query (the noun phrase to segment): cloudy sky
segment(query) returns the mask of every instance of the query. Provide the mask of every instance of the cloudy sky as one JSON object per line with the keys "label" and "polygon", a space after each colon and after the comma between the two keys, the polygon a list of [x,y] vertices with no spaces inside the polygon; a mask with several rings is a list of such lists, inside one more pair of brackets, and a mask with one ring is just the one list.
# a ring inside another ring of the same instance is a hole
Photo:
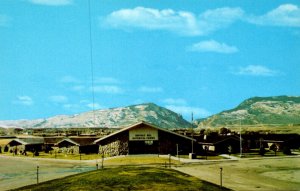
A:
{"label": "cloudy sky", "polygon": [[88,0],[0,0],[0,120],[44,118],[59,114],[72,114],[92,110],[125,106],[142,103],[153,102],[179,113],[189,120],[192,112],[196,118],[205,117],[236,106],[245,99],[255,96],[300,95],[300,0],[273,0],[231,0],[227,1],[195,0],[184,1],[180,0],[90,0],[90,9]]}

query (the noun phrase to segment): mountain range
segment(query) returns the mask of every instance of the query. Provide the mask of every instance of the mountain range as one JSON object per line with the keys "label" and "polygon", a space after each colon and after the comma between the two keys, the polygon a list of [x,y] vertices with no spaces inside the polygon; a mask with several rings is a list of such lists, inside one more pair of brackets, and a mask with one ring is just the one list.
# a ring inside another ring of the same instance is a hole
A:
{"label": "mountain range", "polygon": [[154,125],[159,126],[163,128],[175,129],[180,128],[191,128],[192,124],[182,118],[182,116],[172,111],[165,108],[152,103],[145,103],[147,104],[134,105],[126,107],[122,107],[102,110],[91,111],[73,115],[60,115],[44,119],[28,120],[10,120],[0,121],[0,127],[10,127],[33,128],[90,128],[94,127],[105,128],[120,128],[128,126],[141,121],[145,121]]}
{"label": "mountain range", "polygon": [[239,104],[236,108],[221,112],[217,114],[211,116],[205,119],[197,120],[197,125],[203,127],[209,126],[214,127],[218,126],[235,125],[256,125],[260,124],[271,125],[281,125],[300,124],[300,96],[277,96],[273,97],[254,97],[246,100]]}
{"label": "mountain range", "polygon": [[94,127],[99,128],[120,128],[128,126],[141,121],[145,121],[163,128],[175,129],[195,127],[196,124],[199,127],[215,127],[235,125],[251,125],[272,124],[281,125],[300,124],[300,96],[278,96],[274,97],[255,97],[245,100],[235,108],[221,112],[204,119],[195,120],[194,125],[182,118],[182,116],[170,110],[152,103],[148,103],[116,108],[91,111],[73,115],[60,115],[44,119],[28,120],[10,120],[0,121],[0,127],[39,128],[90,128]]}

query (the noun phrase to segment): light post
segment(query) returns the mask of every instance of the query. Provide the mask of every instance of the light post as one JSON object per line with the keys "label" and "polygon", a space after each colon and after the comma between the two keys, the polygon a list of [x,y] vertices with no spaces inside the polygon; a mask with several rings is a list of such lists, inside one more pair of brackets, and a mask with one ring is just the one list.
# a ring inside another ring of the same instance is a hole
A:
{"label": "light post", "polygon": [[36,178],[37,176],[37,184],[39,184],[39,165],[37,165],[36,176],[37,174]]}
{"label": "light post", "polygon": [[222,172],[223,168],[221,166],[220,171],[220,188],[222,188]]}

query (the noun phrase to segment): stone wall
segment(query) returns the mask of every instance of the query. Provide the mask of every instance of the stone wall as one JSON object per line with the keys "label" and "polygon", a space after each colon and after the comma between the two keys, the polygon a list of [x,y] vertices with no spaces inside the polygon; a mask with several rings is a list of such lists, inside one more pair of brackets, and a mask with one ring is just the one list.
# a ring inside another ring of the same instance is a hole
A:
{"label": "stone wall", "polygon": [[99,154],[104,154],[104,156],[110,156],[108,157],[122,155],[127,155],[128,153],[128,142],[126,142],[119,140],[117,140],[115,141],[105,145],[100,145],[99,150]]}

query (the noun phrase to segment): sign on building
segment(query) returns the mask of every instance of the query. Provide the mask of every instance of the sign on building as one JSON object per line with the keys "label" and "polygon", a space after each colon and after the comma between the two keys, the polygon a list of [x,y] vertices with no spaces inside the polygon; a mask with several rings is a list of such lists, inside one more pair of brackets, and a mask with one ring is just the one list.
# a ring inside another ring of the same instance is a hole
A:
{"label": "sign on building", "polygon": [[158,130],[153,128],[146,127],[143,127],[139,128],[131,129],[129,132],[129,140],[132,141],[147,141],[151,140],[153,141],[158,140]]}

